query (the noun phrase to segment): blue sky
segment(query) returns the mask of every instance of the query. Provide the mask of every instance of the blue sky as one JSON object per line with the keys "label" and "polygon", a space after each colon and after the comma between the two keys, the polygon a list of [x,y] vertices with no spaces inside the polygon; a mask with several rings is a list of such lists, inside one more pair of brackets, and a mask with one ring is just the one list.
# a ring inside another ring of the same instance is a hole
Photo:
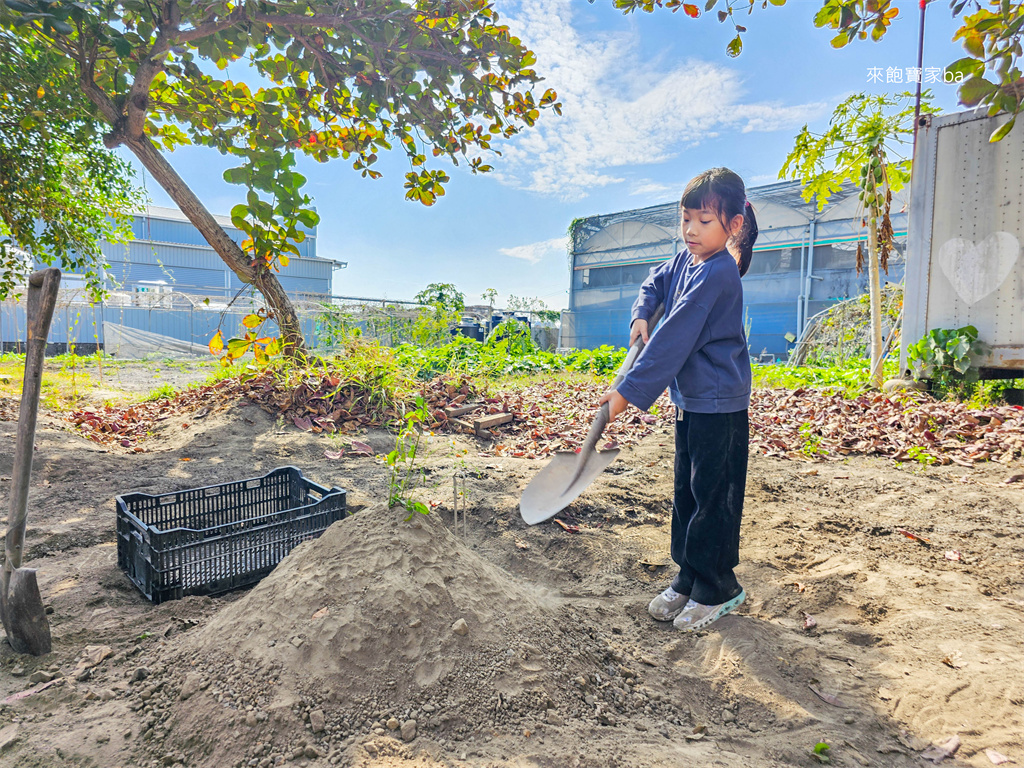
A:
{"label": "blue sky", "polygon": [[[565,308],[569,278],[564,235],[572,218],[651,205],[677,199],[689,178],[709,166],[728,165],[751,186],[774,182],[796,134],[805,123],[823,129],[835,105],[851,93],[911,91],[913,85],[884,83],[886,69],[916,67],[918,4],[908,2],[881,43],[858,42],[839,50],[830,47],[831,31],[812,26],[820,0],[791,0],[783,7],[756,8],[745,20],[744,51],[736,60],[725,55],[733,26],[717,22],[714,11],[695,19],[667,12],[624,16],[607,0],[496,0],[505,21],[538,55],[537,69],[559,93],[564,115],[544,114],[537,127],[504,144],[492,174],[474,175],[453,168],[446,196],[431,208],[405,201],[402,184],[407,162],[398,152],[377,162],[384,179],[364,180],[343,159],[323,166],[304,159],[299,162],[319,212],[318,255],[348,262],[348,268],[335,273],[334,292],[340,295],[409,299],[430,282],[452,282],[475,304],[485,288],[497,288],[500,303],[511,294],[540,298],[551,308]],[[214,213],[225,214],[244,197],[243,189],[223,182],[222,171],[234,163],[212,150],[188,147],[175,151],[169,160]],[[929,8],[923,67],[940,69],[965,54],[952,37],[958,26],[945,2]],[[934,83],[935,105],[944,111],[958,110],[953,84]],[[155,205],[171,205],[152,178],[139,174]],[[881,68],[884,82],[868,82],[870,68]]]}

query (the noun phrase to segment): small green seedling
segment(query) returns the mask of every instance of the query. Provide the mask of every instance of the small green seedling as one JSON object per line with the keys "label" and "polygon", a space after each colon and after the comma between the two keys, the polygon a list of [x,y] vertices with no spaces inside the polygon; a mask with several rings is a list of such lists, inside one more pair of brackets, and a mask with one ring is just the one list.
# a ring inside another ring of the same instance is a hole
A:
{"label": "small green seedling", "polygon": [[[386,465],[390,468],[388,496],[389,508],[401,504],[409,513],[408,521],[417,513],[425,515],[429,514],[429,508],[423,503],[412,500],[409,495],[417,480],[417,472],[414,468],[417,455],[424,432],[423,425],[430,417],[424,398],[420,396],[416,398],[416,408],[406,415],[397,437],[395,449],[383,457]],[[422,478],[422,470],[418,470],[418,476]]]}
{"label": "small green seedling", "polygon": [[822,764],[826,764],[830,763],[830,759],[829,755],[830,751],[830,745],[824,742],[820,742],[815,745],[812,752],[812,756],[818,760]]}
{"label": "small green seedling", "polygon": [[925,466],[930,466],[937,463],[938,459],[929,453],[923,448],[919,446],[912,446],[906,450],[909,458]]}
{"label": "small green seedling", "polygon": [[821,447],[822,437],[815,432],[815,425],[809,422],[805,422],[799,428],[799,433],[804,442],[800,450],[801,453],[812,458],[817,455],[827,453]]}

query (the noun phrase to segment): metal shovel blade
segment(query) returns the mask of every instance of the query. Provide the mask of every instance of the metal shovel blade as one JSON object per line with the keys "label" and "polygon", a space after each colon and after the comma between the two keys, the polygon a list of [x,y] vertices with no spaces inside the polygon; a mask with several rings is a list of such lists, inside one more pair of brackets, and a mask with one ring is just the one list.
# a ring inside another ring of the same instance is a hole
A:
{"label": "metal shovel blade", "polygon": [[619,453],[619,448],[599,452],[591,451],[587,454],[570,452],[560,452],[554,455],[550,463],[535,476],[523,492],[520,502],[520,509],[523,520],[530,526],[546,521],[570,504],[615,460]]}
{"label": "metal shovel blade", "polygon": [[[597,452],[596,447],[610,419],[609,406],[607,402],[599,408],[579,453],[565,452],[557,453],[546,467],[533,478],[521,496],[520,505],[521,516],[527,524],[533,525],[546,521],[573,502],[619,454],[618,448]],[[611,385],[611,389],[617,388],[645,346],[643,339],[638,339],[629,350]],[[651,316],[649,326],[653,328],[664,314],[664,305],[659,305]]]}

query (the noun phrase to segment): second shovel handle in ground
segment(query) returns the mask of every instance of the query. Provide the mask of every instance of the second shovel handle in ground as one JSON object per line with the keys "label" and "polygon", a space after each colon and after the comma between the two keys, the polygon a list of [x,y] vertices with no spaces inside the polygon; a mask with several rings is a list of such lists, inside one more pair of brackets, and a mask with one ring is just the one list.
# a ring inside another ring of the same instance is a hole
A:
{"label": "second shovel handle in ground", "polygon": [[51,268],[34,272],[28,279],[27,300],[27,323],[28,335],[23,386],[13,469],[7,533],[5,544],[6,553],[1,587],[6,591],[11,571],[21,565],[27,514],[27,502],[42,376],[47,338],[55,307],[61,276],[60,269]]}

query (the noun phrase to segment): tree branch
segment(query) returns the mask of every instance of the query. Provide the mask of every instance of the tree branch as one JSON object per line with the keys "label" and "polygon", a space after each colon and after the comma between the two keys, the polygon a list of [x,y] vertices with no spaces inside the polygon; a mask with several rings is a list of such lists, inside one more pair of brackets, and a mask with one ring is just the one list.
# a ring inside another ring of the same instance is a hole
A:
{"label": "tree branch", "polygon": [[[94,79],[94,69],[91,62],[82,62],[80,81],[83,91],[98,109],[108,124],[116,128],[120,118],[121,114],[115,103],[105,91],[97,85]],[[111,149],[121,143],[119,139],[111,146],[105,136],[104,142]]]}
{"label": "tree branch", "polygon": [[147,135],[125,137],[124,142],[167,193],[178,207],[197,228],[242,282],[248,285],[254,281],[255,273],[249,260],[239,246],[229,237],[192,190],[169,163]]}
{"label": "tree branch", "polygon": [[164,67],[163,55],[170,49],[172,40],[177,36],[180,16],[177,0],[164,0],[161,10],[161,18],[157,21],[159,32],[157,38],[148,54],[143,60],[134,74],[134,79],[125,104],[125,121],[124,130],[126,134],[134,139],[143,135],[148,110],[149,92],[153,80]]}
{"label": "tree branch", "polygon": [[218,21],[206,23],[199,26],[184,30],[178,31],[175,42],[182,43],[188,43],[208,37],[216,34],[231,27],[241,20],[235,17],[229,16],[229,17]]}

